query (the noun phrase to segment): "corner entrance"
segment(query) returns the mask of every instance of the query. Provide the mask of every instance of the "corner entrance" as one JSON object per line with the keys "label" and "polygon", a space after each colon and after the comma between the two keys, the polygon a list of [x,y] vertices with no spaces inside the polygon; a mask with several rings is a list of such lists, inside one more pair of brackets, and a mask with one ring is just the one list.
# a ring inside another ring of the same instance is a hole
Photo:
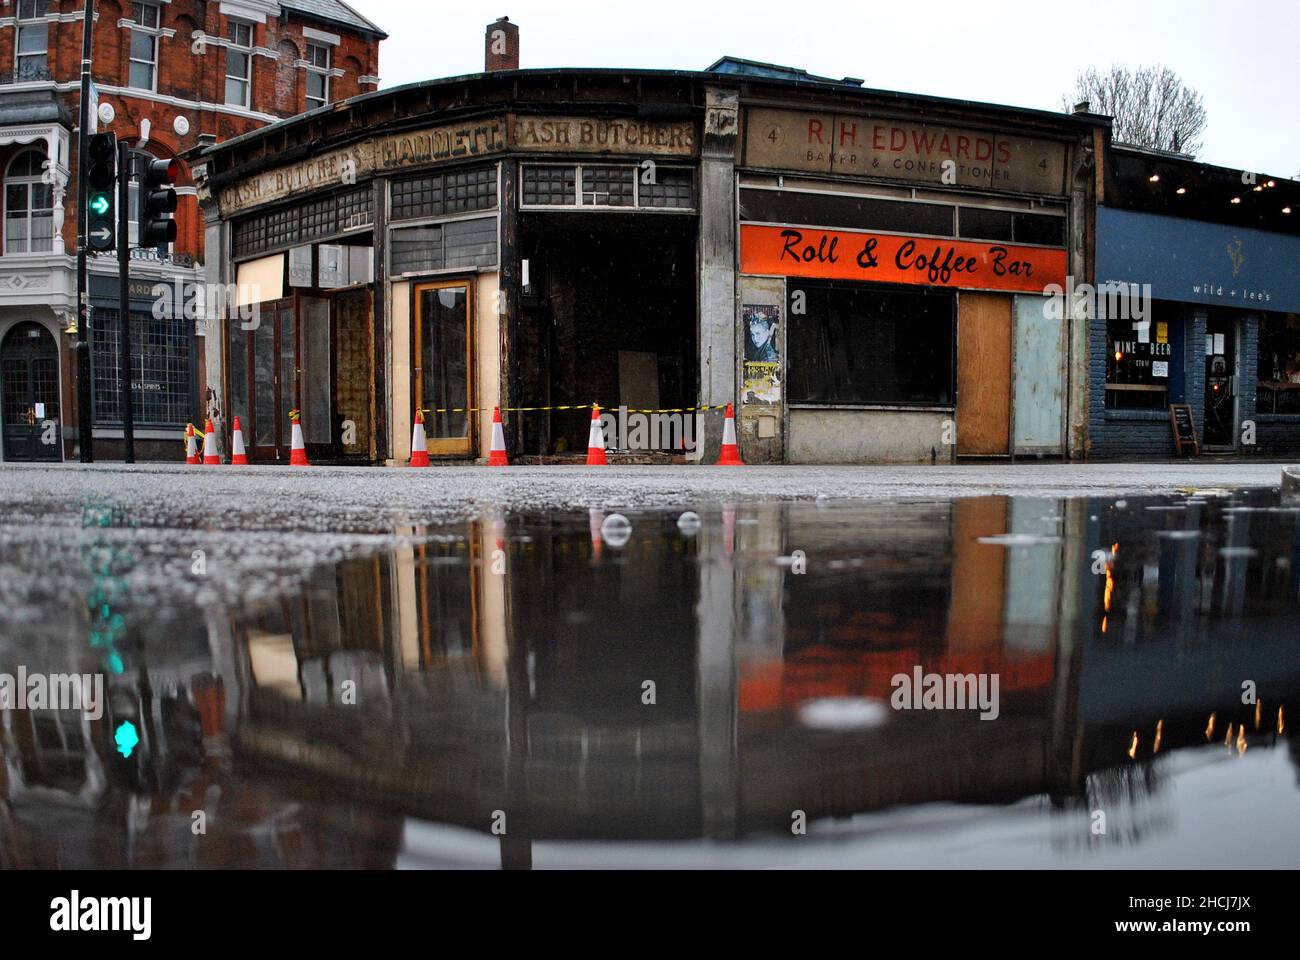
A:
{"label": "corner entrance", "polygon": [[61,459],[61,437],[60,430],[58,348],[54,338],[41,324],[27,321],[13,328],[0,344],[0,389],[3,399],[3,434],[4,460],[13,462],[34,461],[57,461]]}
{"label": "corner entrance", "polygon": [[[619,213],[527,213],[521,216],[520,257],[528,263],[513,364],[518,373],[518,406],[552,408],[519,414],[519,449],[527,456],[585,455],[590,425],[590,404],[597,403],[614,413],[621,404],[633,410],[680,410],[694,407],[698,393],[696,330],[696,221],[694,217]],[[670,457],[680,449],[639,450],[649,458]],[[626,445],[627,438],[606,438],[610,450]]]}

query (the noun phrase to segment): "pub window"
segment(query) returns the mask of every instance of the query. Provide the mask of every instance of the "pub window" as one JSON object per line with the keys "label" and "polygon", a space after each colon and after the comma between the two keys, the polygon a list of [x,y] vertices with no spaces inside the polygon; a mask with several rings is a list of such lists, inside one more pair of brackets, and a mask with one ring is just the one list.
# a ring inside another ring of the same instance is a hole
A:
{"label": "pub window", "polygon": [[419,274],[454,267],[494,267],[498,261],[498,219],[494,215],[433,225],[393,229],[390,238],[390,273],[395,276]]}
{"label": "pub window", "polygon": [[226,77],[226,103],[234,106],[247,107],[251,106],[250,97],[252,58],[253,28],[252,24],[232,19],[228,23],[228,38]]}
{"label": "pub window", "polygon": [[[791,402],[814,404],[952,406],[954,398],[955,295],[950,291],[912,291],[888,290],[860,284],[829,284],[791,280],[788,285],[787,377]],[[800,311],[792,310],[798,297]]]}
{"label": "pub window", "polygon": [[1135,320],[1131,317],[1106,319],[1107,341],[1106,391],[1105,403],[1106,409],[1165,409],[1169,403],[1168,394],[1172,356],[1171,337],[1181,331],[1175,329],[1175,324],[1182,324],[1176,305],[1154,303],[1146,321]]}
{"label": "pub window", "polygon": [[48,23],[44,18],[49,14],[50,0],[19,0],[17,15],[17,54],[15,66],[15,78],[16,82],[51,80],[48,64]]}
{"label": "pub window", "polygon": [[799,225],[909,233],[943,237],[954,237],[954,208],[950,206],[875,198],[801,191],[747,188],[740,191],[740,219],[747,222]]}
{"label": "pub window", "polygon": [[569,166],[525,165],[523,169],[522,206],[611,207],[649,209],[690,210],[694,205],[694,172],[689,168],[657,166],[654,171],[654,183],[642,183],[643,168],[639,166],[598,164]]}
{"label": "pub window", "polygon": [[1257,413],[1300,414],[1300,314],[1267,314],[1259,322],[1259,342],[1257,400]]}
{"label": "pub window", "polygon": [[[191,368],[193,322],[180,317],[159,319],[148,313],[132,313],[131,317],[133,406],[135,425],[182,426],[192,416]],[[92,327],[92,373],[94,414],[96,423],[121,423],[122,417],[119,372],[119,311],[96,307]]]}
{"label": "pub window", "polygon": [[156,34],[148,31],[157,30],[160,24],[160,13],[157,4],[136,1],[133,5],[133,17],[135,25],[147,29],[130,31],[129,65],[129,87],[154,91],[156,78],[158,39]]}

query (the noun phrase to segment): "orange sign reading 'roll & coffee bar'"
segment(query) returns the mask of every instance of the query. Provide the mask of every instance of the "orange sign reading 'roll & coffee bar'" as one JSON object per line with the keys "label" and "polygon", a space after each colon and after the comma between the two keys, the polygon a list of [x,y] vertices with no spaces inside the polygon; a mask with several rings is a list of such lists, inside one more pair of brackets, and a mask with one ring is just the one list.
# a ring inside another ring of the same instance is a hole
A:
{"label": "orange sign reading 'roll & coffee bar'", "polygon": [[775,275],[925,285],[969,289],[1032,292],[1041,293],[1046,284],[1065,284],[1066,254],[1064,250],[913,236],[743,224],[741,228],[741,271],[751,275]]}

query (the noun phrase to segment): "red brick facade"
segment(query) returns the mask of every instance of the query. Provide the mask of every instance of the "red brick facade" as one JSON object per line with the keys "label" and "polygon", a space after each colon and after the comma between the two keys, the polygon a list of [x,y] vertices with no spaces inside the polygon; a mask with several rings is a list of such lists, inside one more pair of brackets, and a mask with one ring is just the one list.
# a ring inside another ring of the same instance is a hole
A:
{"label": "red brick facade", "polygon": [[[252,75],[250,109],[226,105],[227,38],[229,19],[221,3],[183,0],[156,3],[160,16],[157,50],[156,92],[136,93],[129,88],[131,28],[118,22],[134,20],[133,4],[127,0],[100,0],[96,4],[92,75],[103,103],[111,104],[117,115],[112,123],[99,126],[134,142],[140,137],[143,121],[150,121],[149,151],[171,158],[198,145],[200,135],[211,134],[220,142],[306,109],[307,70],[298,64],[308,56],[304,28],[337,38],[339,43],[324,42],[332,51],[331,66],[343,73],[329,78],[329,101],[336,102],[375,89],[375,83],[363,84],[362,78],[378,78],[379,35],[308,17],[291,7],[280,7],[280,17],[268,16],[265,23],[238,17],[252,26]],[[49,0],[49,15],[63,18],[48,22],[48,71],[75,122],[79,115],[79,90],[83,0]],[[203,225],[193,193],[182,192],[177,214],[178,238],[173,252],[203,259]],[[76,151],[73,137],[63,237],[68,252],[76,251]],[[0,30],[0,78],[14,78],[16,30],[11,26]],[[0,171],[23,148],[0,150]],[[182,115],[190,126],[184,135],[178,134],[173,123]],[[193,187],[183,160],[180,187]],[[0,86],[0,95],[31,84]],[[3,12],[12,17],[18,4],[15,0]],[[216,42],[201,43],[204,35]]]}

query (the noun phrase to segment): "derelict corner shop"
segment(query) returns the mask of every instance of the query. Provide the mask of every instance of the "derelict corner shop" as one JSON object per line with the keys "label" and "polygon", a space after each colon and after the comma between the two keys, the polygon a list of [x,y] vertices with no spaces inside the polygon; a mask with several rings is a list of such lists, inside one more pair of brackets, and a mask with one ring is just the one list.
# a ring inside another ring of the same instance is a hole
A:
{"label": "derelict corner shop", "polygon": [[[240,415],[254,460],[287,459],[289,410],[301,408],[309,453],[322,460],[383,463],[407,460],[413,409],[427,409],[430,454],[450,458],[484,457],[493,405],[507,409],[507,435],[512,456],[565,458],[584,449],[589,405],[665,410],[736,403],[742,450],[749,462],[946,462],[961,456],[1082,456],[1087,431],[1087,334],[1082,319],[1044,320],[1043,286],[1090,275],[1097,149],[1104,140],[1104,119],[875,93],[850,85],[696,73],[598,71],[512,71],[379,92],[203,150],[197,157],[208,235],[207,280],[258,298],[259,323],[221,322],[220,349],[208,348],[208,384],[219,385],[227,422]],[[706,434],[716,450],[720,412],[714,408]]]}

